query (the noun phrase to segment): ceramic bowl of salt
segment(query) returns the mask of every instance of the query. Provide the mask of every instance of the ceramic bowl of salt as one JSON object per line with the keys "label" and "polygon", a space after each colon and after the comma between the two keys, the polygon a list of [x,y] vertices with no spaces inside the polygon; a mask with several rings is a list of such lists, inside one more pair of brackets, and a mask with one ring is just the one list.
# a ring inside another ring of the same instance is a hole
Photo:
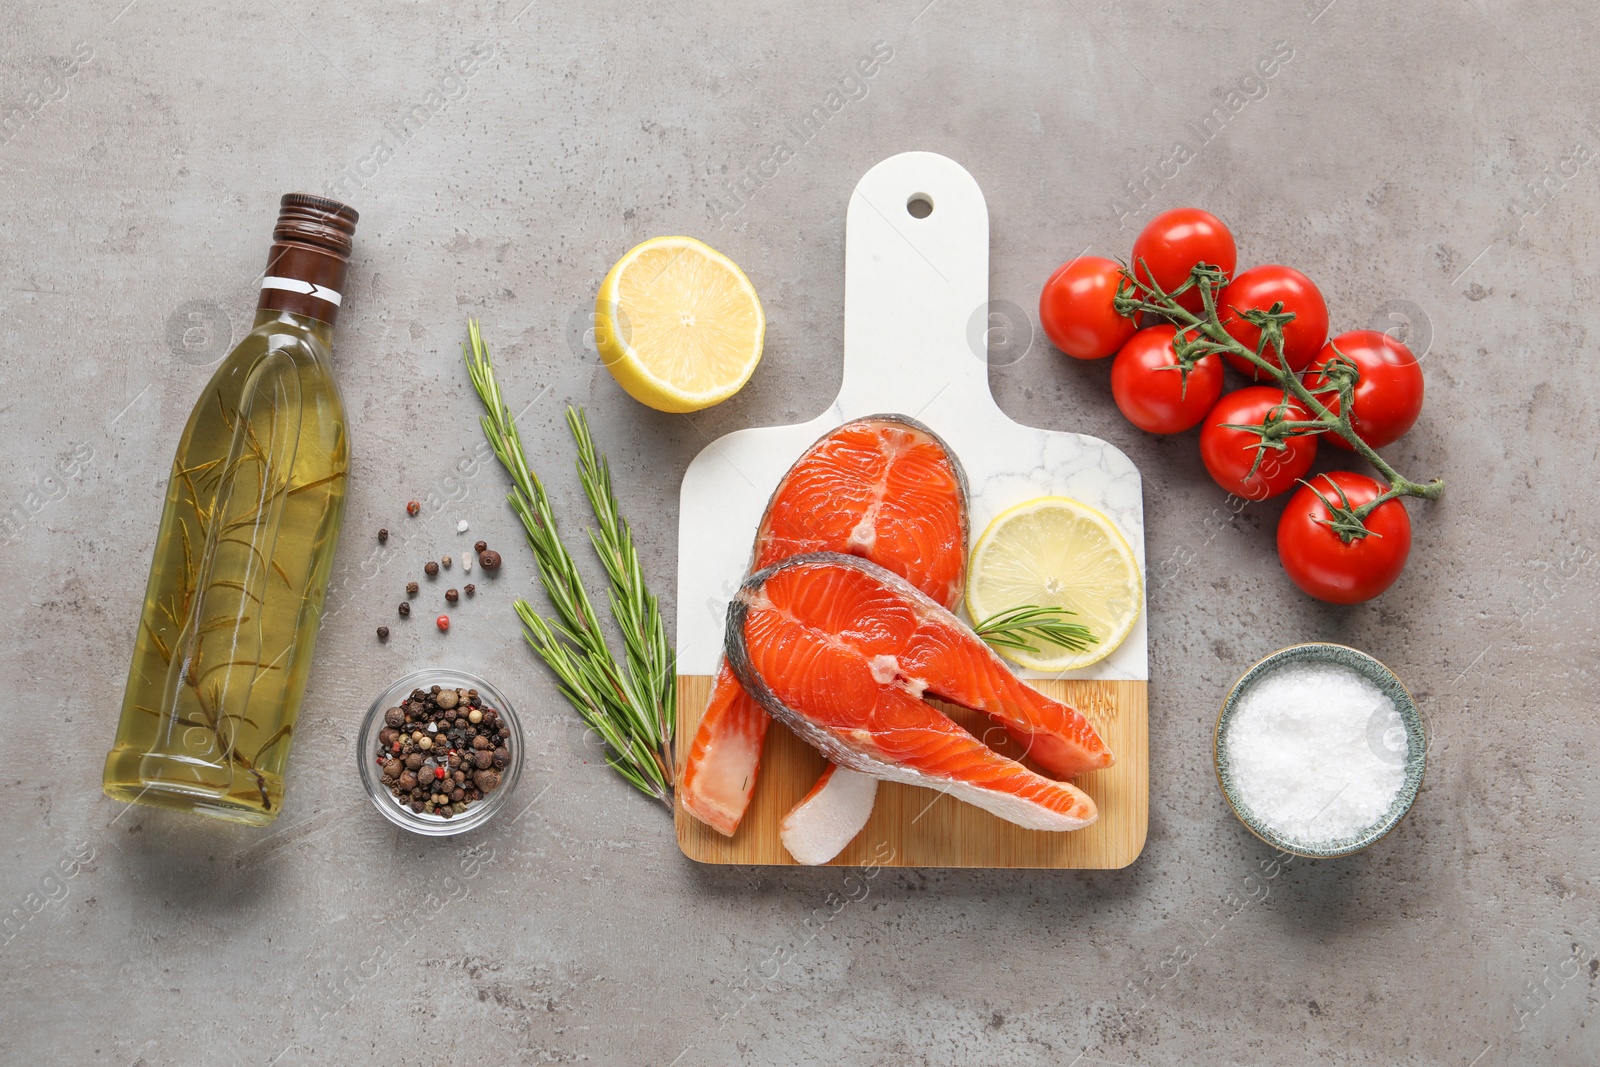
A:
{"label": "ceramic bowl of salt", "polygon": [[1424,777],[1426,740],[1421,717],[1408,692],[1391,670],[1366,653],[1336,643],[1305,643],[1278,650],[1250,667],[1233,686],[1220,712],[1214,736],[1214,759],[1220,788],[1232,811],[1251,833],[1281,851],[1308,858],[1336,858],[1363,850],[1389,833],[1410,810]]}

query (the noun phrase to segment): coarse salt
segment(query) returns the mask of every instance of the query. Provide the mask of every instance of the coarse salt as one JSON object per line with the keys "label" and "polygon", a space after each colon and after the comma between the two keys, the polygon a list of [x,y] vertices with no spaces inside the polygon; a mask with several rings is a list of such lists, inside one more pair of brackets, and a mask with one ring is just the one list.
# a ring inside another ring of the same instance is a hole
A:
{"label": "coarse salt", "polygon": [[1325,846],[1348,839],[1381,822],[1403,785],[1409,748],[1405,730],[1392,699],[1362,674],[1344,665],[1327,663],[1288,663],[1258,678],[1241,695],[1224,736],[1225,759],[1237,803],[1259,822],[1289,842],[1305,846]]}
{"label": "coarse salt", "polygon": [[468,521],[463,519],[463,520],[458,521],[457,528],[457,533],[464,533],[469,529],[469,525]]}

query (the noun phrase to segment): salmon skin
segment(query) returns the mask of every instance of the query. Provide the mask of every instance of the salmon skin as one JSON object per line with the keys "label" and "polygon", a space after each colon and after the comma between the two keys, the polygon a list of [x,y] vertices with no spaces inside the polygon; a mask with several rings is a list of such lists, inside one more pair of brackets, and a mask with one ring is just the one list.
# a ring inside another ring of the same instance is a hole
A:
{"label": "salmon skin", "polygon": [[878,778],[939,789],[1018,825],[1039,830],[1075,830],[1091,824],[1098,814],[1094,800],[1073,785],[1048,778],[992,750],[922,698],[928,695],[977,710],[1036,740],[1050,758],[1050,772],[1064,776],[1111,766],[1113,758],[1088,720],[1068,705],[1054,701],[1021,682],[984,642],[947,609],[892,572],[862,559],[835,552],[794,556],[750,575],[729,607],[725,649],[728,666],[749,695],[834,763]]}
{"label": "salmon skin", "polygon": [[[963,594],[969,529],[967,482],[958,460],[936,433],[903,415],[881,414],[850,421],[820,438],[793,465],[773,492],[757,531],[750,570],[754,572],[795,554],[823,551],[850,553],[879,563],[945,606],[955,607]],[[744,690],[723,662],[678,780],[678,795],[686,812],[729,837],[736,831],[754,793],[769,716]]]}

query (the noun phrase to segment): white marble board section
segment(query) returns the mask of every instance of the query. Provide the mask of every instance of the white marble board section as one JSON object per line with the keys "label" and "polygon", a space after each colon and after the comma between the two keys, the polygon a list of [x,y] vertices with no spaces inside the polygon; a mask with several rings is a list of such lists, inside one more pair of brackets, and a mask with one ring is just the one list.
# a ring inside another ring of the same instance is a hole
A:
{"label": "white marble board section", "polygon": [[[988,212],[977,182],[956,162],[935,153],[909,151],[873,166],[854,190],[847,212],[844,371],[840,395],[827,411],[805,424],[737,430],[708,445],[688,467],[681,488],[677,634],[678,672],[683,675],[713,675],[722,651],[726,608],[748,567],[754,535],[769,496],[793,461],[818,437],[849,419],[885,412],[911,415],[941,435],[963,463],[970,481],[973,537],[1000,511],[1039,495],[1065,495],[1095,506],[1113,519],[1144,566],[1141,478],[1130,459],[1098,438],[1019,425],[999,410],[990,393],[985,353],[977,338],[988,318]],[[1143,610],[1135,629],[1111,657],[1062,677],[1147,680],[1147,628]],[[912,216],[907,203],[918,196],[931,201],[934,210],[923,219]]]}

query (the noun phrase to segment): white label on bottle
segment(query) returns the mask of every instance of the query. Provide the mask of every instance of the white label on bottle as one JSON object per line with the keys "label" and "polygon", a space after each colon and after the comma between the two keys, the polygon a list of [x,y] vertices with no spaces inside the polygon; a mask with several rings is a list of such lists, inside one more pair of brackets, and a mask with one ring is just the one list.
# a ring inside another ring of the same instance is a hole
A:
{"label": "white label on bottle", "polygon": [[342,295],[335,290],[302,280],[271,276],[265,276],[262,282],[262,289],[279,289],[308,295],[328,302],[338,306],[342,304]]}

